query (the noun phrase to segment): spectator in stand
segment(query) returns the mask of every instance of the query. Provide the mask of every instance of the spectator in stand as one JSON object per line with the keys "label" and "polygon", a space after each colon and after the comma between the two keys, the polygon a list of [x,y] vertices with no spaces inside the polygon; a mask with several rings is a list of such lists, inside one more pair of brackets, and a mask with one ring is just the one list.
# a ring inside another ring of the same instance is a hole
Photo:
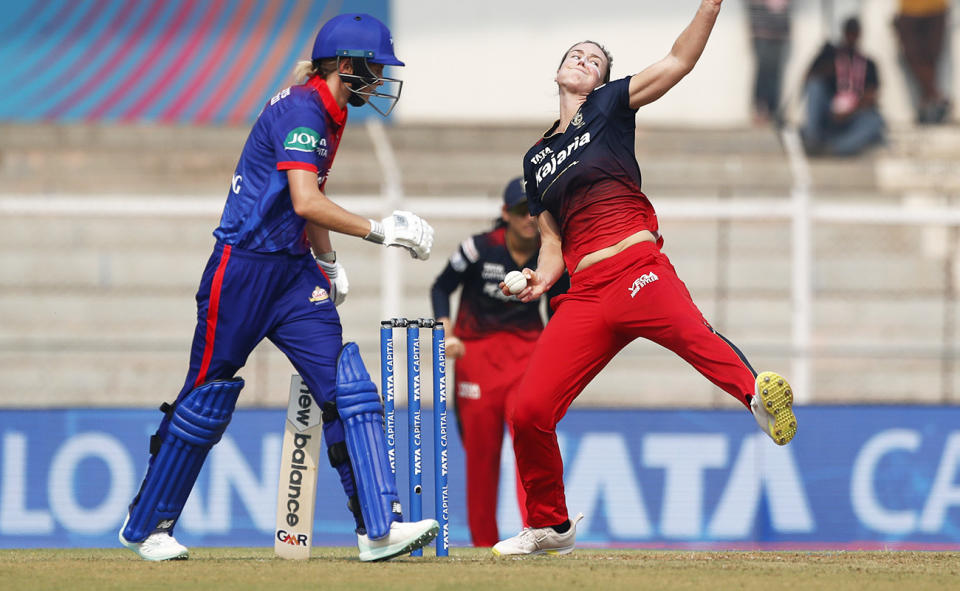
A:
{"label": "spectator in stand", "polygon": [[910,74],[918,88],[917,113],[917,122],[923,124],[934,124],[943,122],[949,110],[949,102],[940,91],[937,84],[937,71],[943,45],[948,5],[947,0],[899,0],[899,9],[894,24]]}
{"label": "spectator in stand", "polygon": [[748,10],[751,36],[756,65],[753,100],[754,116],[756,122],[762,124],[772,121],[779,126],[783,120],[780,106],[783,70],[789,52],[790,30],[790,8],[791,0],[748,0]]}
{"label": "spectator in stand", "polygon": [[[540,299],[522,303],[516,296],[504,295],[498,286],[508,272],[536,268],[540,245],[537,220],[530,215],[522,180],[518,177],[509,182],[504,191],[501,214],[492,230],[469,237],[461,243],[431,288],[431,298],[435,317],[442,322],[447,332],[446,356],[455,361],[456,416],[466,459],[468,521],[474,546],[491,547],[500,539],[496,520],[502,444],[505,426],[505,410],[508,399],[514,395],[544,325],[540,313]],[[462,286],[455,327],[450,326],[450,295]],[[558,295],[567,289],[569,282],[565,274],[546,296]],[[517,486],[523,517],[523,490]]]}
{"label": "spectator in stand", "polygon": [[807,75],[804,91],[806,98],[806,120],[801,131],[805,148],[808,154],[846,156],[858,154],[867,148],[883,141],[884,123],[877,106],[879,80],[875,62],[863,55],[857,47],[861,30],[859,20],[851,16],[843,24],[843,41],[836,47],[828,41],[815,59]]}

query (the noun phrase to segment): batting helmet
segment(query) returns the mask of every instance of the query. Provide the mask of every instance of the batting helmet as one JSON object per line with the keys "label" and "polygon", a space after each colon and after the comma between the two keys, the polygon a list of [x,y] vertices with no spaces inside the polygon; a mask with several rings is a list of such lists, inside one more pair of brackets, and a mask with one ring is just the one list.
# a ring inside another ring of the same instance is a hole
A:
{"label": "batting helmet", "polygon": [[360,13],[349,13],[336,16],[325,23],[316,36],[312,56],[312,60],[339,57],[352,57],[365,58],[368,62],[386,65],[405,66],[394,54],[392,37],[388,28],[378,19],[368,14]]}

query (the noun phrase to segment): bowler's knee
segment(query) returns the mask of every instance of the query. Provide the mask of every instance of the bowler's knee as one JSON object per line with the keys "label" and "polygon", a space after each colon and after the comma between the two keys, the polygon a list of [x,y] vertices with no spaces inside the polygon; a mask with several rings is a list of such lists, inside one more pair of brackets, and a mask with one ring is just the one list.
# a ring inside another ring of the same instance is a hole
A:
{"label": "bowler's knee", "polygon": [[515,436],[531,430],[551,430],[556,427],[553,417],[553,409],[541,399],[527,396],[517,396],[507,408],[507,417]]}

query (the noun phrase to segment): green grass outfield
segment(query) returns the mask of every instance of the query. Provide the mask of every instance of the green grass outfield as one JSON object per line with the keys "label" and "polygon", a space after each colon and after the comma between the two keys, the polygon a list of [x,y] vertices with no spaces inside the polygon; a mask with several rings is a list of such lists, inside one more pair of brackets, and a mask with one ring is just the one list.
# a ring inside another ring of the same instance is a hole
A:
{"label": "green grass outfield", "polygon": [[354,548],[316,548],[310,561],[284,561],[273,557],[272,548],[194,548],[188,561],[148,564],[124,549],[52,549],[0,550],[0,588],[14,590],[64,589],[75,590],[141,589],[150,590],[203,589],[297,591],[312,589],[338,589],[386,591],[444,589],[481,589],[538,591],[542,589],[658,589],[673,590],[696,589],[788,589],[871,590],[960,589],[960,552],[730,552],[579,549],[569,556],[496,559],[488,549],[453,548],[449,559],[406,557],[383,563],[359,563]]}

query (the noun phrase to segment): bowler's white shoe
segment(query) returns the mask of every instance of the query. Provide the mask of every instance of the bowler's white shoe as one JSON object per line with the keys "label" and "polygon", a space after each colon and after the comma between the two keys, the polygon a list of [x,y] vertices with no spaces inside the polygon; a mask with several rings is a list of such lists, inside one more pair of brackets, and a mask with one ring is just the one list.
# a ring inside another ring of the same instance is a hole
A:
{"label": "bowler's white shoe", "polygon": [[784,378],[777,373],[768,371],[759,374],[756,380],[755,394],[751,401],[751,410],[759,426],[766,433],[779,445],[785,445],[790,442],[797,432],[797,420],[792,410],[793,396],[790,386]]}
{"label": "bowler's white shoe", "polygon": [[415,522],[393,522],[387,535],[379,539],[370,540],[365,534],[358,535],[359,561],[380,561],[387,560],[423,547],[431,542],[439,532],[439,523],[432,518]]}
{"label": "bowler's white shoe", "polygon": [[533,555],[539,554],[562,555],[574,551],[577,525],[583,518],[583,514],[579,513],[572,521],[570,529],[562,534],[556,532],[552,527],[538,528],[525,528],[516,536],[498,542],[492,549],[493,555],[500,556]]}
{"label": "bowler's white shoe", "polygon": [[129,517],[129,513],[122,526],[118,535],[120,543],[137,554],[142,558],[149,561],[182,560],[188,559],[188,548],[178,543],[170,534],[163,532],[153,533],[140,543],[129,542],[122,536]]}

